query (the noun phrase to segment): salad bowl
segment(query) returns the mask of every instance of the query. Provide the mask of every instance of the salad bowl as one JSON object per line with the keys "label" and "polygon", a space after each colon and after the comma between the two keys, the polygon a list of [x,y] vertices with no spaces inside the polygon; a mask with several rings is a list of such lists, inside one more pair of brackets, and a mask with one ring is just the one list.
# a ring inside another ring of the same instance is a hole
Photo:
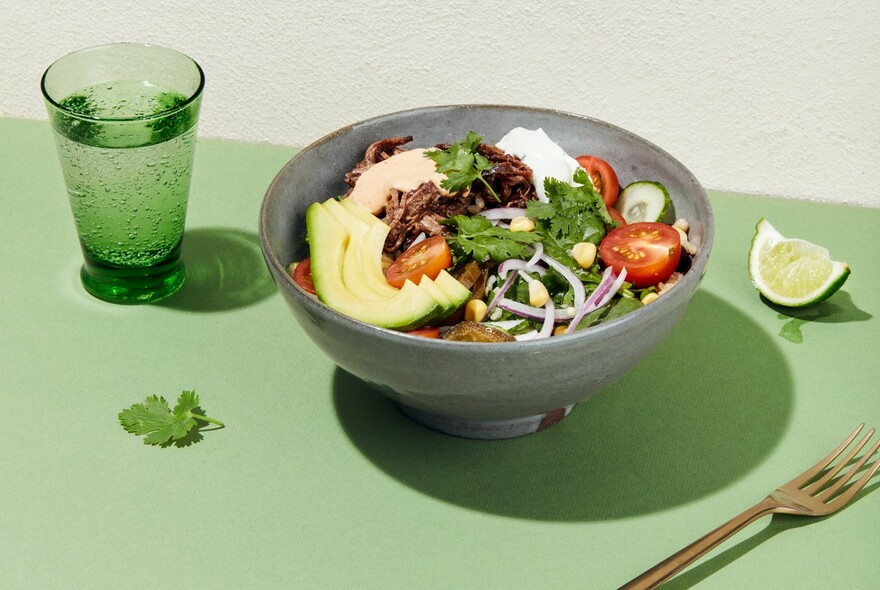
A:
{"label": "salad bowl", "polygon": [[[604,122],[571,113],[530,107],[487,105],[452,105],[413,109],[372,118],[334,131],[300,151],[281,169],[269,187],[262,203],[259,228],[263,255],[274,280],[302,330],[337,365],[396,402],[404,414],[426,426],[451,435],[483,439],[509,438],[537,432],[565,417],[577,403],[605,389],[631,369],[664,340],[681,319],[706,270],[714,235],[713,215],[705,191],[686,167],[660,148],[630,132]],[[688,240],[697,248],[689,269],[674,287],[655,301],[621,317],[567,335],[539,340],[491,343],[460,342],[423,338],[366,324],[331,309],[295,284],[286,269],[290,263],[308,257],[305,214],[310,204],[346,193],[343,176],[362,159],[365,149],[378,139],[412,135],[414,148],[458,141],[472,130],[483,136],[486,143],[494,143],[515,127],[542,129],[569,154],[595,154],[614,164],[622,186],[636,180],[650,179],[661,183],[668,189],[677,216],[689,222]]]}

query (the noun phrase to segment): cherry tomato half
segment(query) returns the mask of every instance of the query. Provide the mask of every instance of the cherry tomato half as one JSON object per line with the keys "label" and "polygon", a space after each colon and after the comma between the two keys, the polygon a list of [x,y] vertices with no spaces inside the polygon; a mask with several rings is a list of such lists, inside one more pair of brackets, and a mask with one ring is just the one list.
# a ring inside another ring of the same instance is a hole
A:
{"label": "cherry tomato half", "polygon": [[605,264],[614,268],[617,273],[623,268],[627,270],[626,280],[637,287],[645,287],[655,285],[667,279],[676,270],[681,254],[681,246],[679,234],[675,229],[668,225],[656,222],[637,222],[622,226],[609,232],[600,244],[599,253]]}
{"label": "cherry tomato half", "polygon": [[619,190],[619,181],[616,173],[609,163],[602,159],[591,155],[582,155],[575,158],[579,165],[588,172],[596,188],[600,194],[607,207],[613,206],[618,198]]}
{"label": "cherry tomato half", "polygon": [[408,334],[421,337],[439,339],[440,337],[440,331],[439,327],[424,326],[424,327],[419,328],[406,332]]}
{"label": "cherry tomato half", "polygon": [[296,284],[306,291],[312,294],[316,294],[315,288],[312,277],[311,272],[310,258],[306,258],[295,265],[293,269],[288,271]]}
{"label": "cherry tomato half", "polygon": [[610,217],[614,221],[618,223],[618,227],[625,225],[626,221],[622,215],[615,208],[611,207],[606,207]]}
{"label": "cherry tomato half", "polygon": [[452,266],[452,254],[443,236],[433,236],[413,245],[398,257],[387,269],[385,274],[388,284],[400,289],[408,279],[417,284],[423,274],[434,280],[442,270]]}

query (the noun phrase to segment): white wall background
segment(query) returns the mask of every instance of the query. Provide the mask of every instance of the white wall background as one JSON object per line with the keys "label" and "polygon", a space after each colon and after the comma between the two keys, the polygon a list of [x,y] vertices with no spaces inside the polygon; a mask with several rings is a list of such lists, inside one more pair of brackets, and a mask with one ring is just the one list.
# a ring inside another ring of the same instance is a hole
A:
{"label": "white wall background", "polygon": [[234,2],[230,0],[69,2],[42,0],[4,0],[0,7],[0,116],[44,119],[38,84],[43,69],[57,57],[80,47],[120,40],[150,42],[177,48],[198,60],[208,76],[200,135],[300,147],[347,123],[399,109],[449,103],[501,103],[553,108],[584,114],[630,129],[666,149],[688,166],[707,188],[880,207],[880,4],[877,0],[781,2],[650,0],[611,2],[548,0],[394,2],[387,0]]}

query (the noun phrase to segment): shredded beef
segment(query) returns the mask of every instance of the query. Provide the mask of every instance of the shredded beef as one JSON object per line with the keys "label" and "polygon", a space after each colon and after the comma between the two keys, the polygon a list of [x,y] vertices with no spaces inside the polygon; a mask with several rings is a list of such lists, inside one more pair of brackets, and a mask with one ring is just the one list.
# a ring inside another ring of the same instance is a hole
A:
{"label": "shredded beef", "polygon": [[386,138],[373,143],[367,149],[363,160],[356,165],[357,166],[345,175],[344,180],[352,189],[360,175],[367,169],[373,165],[384,160],[401,151],[401,146],[413,140],[412,136]]}
{"label": "shredded beef", "polygon": [[[450,231],[440,221],[454,215],[475,213],[488,208],[503,207],[525,207],[527,201],[537,197],[531,182],[533,170],[518,158],[507,154],[493,145],[480,143],[479,152],[494,164],[493,169],[483,175],[501,201],[496,201],[482,183],[476,181],[470,190],[445,197],[432,182],[426,182],[409,192],[392,191],[382,220],[391,228],[385,242],[385,251],[393,255],[407,249],[422,232],[428,235],[447,235]],[[366,151],[364,158],[343,179],[352,188],[365,170],[403,150],[402,146],[413,140],[412,136],[383,139],[370,145]],[[437,149],[447,149],[450,144],[438,144]]]}
{"label": "shredded beef", "polygon": [[451,231],[440,222],[449,217],[468,213],[468,207],[473,206],[473,199],[471,195],[461,193],[445,197],[432,182],[424,182],[416,189],[403,194],[394,190],[386,208],[386,213],[383,219],[390,228],[385,244],[385,251],[389,253],[398,253],[406,250],[423,231],[427,236],[440,235],[448,235]]}
{"label": "shredded beef", "polygon": [[493,145],[487,144],[480,144],[479,152],[495,164],[492,170],[485,175],[486,179],[498,195],[504,207],[524,207],[528,200],[538,198],[532,183],[533,170],[519,158],[508,154]]}
{"label": "shredded beef", "polygon": [[[487,208],[504,207],[524,207],[528,200],[537,198],[532,182],[533,171],[518,157],[506,153],[495,145],[481,143],[478,148],[478,152],[494,164],[493,169],[483,175],[501,201],[497,203],[494,198],[481,183],[474,183],[472,190],[475,196],[479,195],[485,202]],[[447,149],[450,144],[437,144],[437,149]]]}

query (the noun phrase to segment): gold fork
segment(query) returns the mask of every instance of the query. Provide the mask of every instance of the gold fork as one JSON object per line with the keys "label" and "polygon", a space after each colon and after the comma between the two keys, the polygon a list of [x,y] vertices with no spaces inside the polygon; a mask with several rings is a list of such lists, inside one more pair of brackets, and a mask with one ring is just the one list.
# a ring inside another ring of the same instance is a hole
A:
{"label": "gold fork", "polygon": [[842,470],[851,464],[855,456],[867,443],[876,431],[872,428],[835,466],[831,465],[847,448],[863,429],[862,423],[833,451],[813,467],[772,492],[768,497],[622,586],[619,590],[645,590],[657,587],[703,555],[743,528],[761,517],[775,513],[809,516],[825,516],[840,510],[861,490],[880,467],[880,459],[871,464],[860,478],[844,489],[880,447],[880,441],[875,442],[872,447],[845,472],[841,474]]}

